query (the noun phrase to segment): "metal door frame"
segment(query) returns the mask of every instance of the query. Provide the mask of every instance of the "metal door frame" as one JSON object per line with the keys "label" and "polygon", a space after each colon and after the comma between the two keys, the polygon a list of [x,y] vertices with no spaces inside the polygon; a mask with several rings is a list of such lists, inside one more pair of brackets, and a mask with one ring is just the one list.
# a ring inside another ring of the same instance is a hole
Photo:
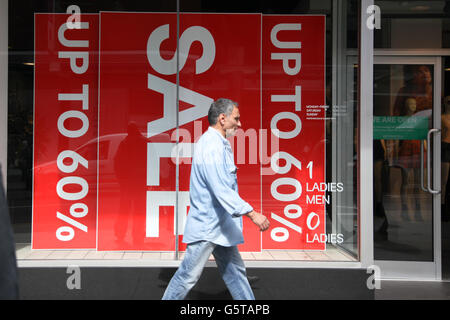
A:
{"label": "metal door frame", "polygon": [[[442,275],[441,238],[441,208],[440,204],[441,198],[441,193],[436,194],[432,194],[433,207],[432,211],[433,215],[433,262],[373,260],[380,269],[382,279],[398,279],[437,280],[441,280]],[[437,129],[441,129],[441,102],[442,80],[442,57],[439,55],[414,55],[413,51],[407,53],[411,54],[402,55],[389,50],[390,51],[375,51],[374,60],[374,64],[425,64],[434,66],[433,79],[433,128]],[[441,169],[440,154],[440,139],[434,139],[432,151],[433,153],[433,176],[432,181],[434,190],[441,190],[441,181],[440,173]]]}

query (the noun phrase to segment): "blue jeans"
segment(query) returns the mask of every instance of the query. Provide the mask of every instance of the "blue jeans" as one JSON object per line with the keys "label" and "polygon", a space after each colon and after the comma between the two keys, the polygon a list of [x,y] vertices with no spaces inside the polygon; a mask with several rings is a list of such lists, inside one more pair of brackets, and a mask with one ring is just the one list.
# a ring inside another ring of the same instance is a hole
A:
{"label": "blue jeans", "polygon": [[211,253],[213,254],[219,270],[226,285],[234,300],[255,300],[254,295],[247,279],[245,267],[239,252],[236,246],[230,247],[223,247],[207,241],[200,241],[188,245],[185,256],[179,268],[170,281],[162,299],[165,300],[179,300],[184,299],[192,287],[196,284]]}

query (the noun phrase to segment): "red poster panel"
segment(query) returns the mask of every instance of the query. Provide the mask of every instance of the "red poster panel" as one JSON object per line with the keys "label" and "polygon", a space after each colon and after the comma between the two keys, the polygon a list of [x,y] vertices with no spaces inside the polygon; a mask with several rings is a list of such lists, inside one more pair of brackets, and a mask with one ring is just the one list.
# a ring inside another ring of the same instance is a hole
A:
{"label": "red poster panel", "polygon": [[325,16],[292,16],[264,15],[262,33],[262,61],[263,69],[262,92],[262,127],[269,132],[272,138],[278,138],[278,146],[270,149],[271,160],[269,164],[264,166],[262,172],[262,188],[263,212],[271,221],[271,228],[263,234],[263,249],[308,249],[325,250],[325,244],[319,236],[325,232],[325,220],[324,209],[326,200],[324,191],[325,179],[325,46]]}
{"label": "red poster panel", "polygon": [[98,15],[82,14],[80,24],[69,25],[69,15],[61,14],[35,14],[35,85],[34,120],[34,147],[32,249],[83,248],[96,248],[96,243],[97,130],[98,68]]}
{"label": "red poster panel", "polygon": [[[189,191],[190,159],[195,142],[208,127],[207,114],[210,104],[219,97],[226,97],[239,102],[245,134],[247,128],[258,132],[260,121],[255,115],[260,114],[260,45],[261,14],[236,15],[218,14],[181,14],[179,49],[176,40],[176,14],[164,13],[101,13],[99,144],[100,151],[104,141],[109,150],[99,162],[98,250],[134,250],[175,251],[175,229],[182,235],[186,216],[189,209]],[[241,196],[260,211],[260,193],[259,162],[244,161],[236,163],[240,169],[238,175]],[[260,233],[244,219],[244,235],[247,243],[240,249],[251,251],[260,250]],[[179,91],[180,105],[178,134],[180,138],[179,148],[175,150],[177,113],[176,106],[176,58],[179,54]],[[179,191],[176,199],[176,157],[178,151],[179,157]],[[178,225],[175,225],[174,207],[177,202],[179,210]],[[244,150],[244,158],[251,158],[248,150]]]}

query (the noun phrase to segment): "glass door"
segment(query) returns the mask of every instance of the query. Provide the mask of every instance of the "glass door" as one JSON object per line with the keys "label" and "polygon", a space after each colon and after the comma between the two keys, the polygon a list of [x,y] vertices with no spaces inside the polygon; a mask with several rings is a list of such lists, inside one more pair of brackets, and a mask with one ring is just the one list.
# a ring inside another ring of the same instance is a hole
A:
{"label": "glass door", "polygon": [[382,278],[437,279],[441,278],[440,227],[440,200],[441,186],[440,182],[441,112],[441,57],[376,56],[374,60],[373,152],[374,214],[374,263],[380,267]]}

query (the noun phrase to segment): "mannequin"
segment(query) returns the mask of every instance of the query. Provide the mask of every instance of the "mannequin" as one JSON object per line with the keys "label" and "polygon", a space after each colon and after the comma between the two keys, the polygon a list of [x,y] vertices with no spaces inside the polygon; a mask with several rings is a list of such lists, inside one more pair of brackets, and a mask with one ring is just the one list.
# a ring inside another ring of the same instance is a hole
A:
{"label": "mannequin", "polygon": [[405,81],[405,86],[399,90],[394,106],[393,115],[396,116],[402,116],[406,115],[407,110],[405,110],[406,104],[406,100],[413,98],[416,100],[416,107],[414,112],[420,112],[420,111],[432,109],[433,98],[432,95],[433,94],[432,79],[430,69],[425,65],[405,65],[404,69]]}
{"label": "mannequin", "polygon": [[441,191],[442,189],[441,198],[441,216],[443,221],[449,221],[450,212],[450,206],[446,202],[446,187],[447,185],[450,166],[450,96],[445,96],[444,101],[443,108],[441,117],[442,125],[441,155]]}
{"label": "mannequin", "polygon": [[[402,218],[407,221],[410,221],[409,214],[410,211],[414,211],[414,216],[416,221],[422,221],[420,200],[417,196],[420,192],[420,158],[421,154],[420,149],[420,140],[401,140],[399,145],[398,160],[398,164],[403,168],[402,173],[402,186],[401,190],[402,208]],[[408,117],[413,116],[416,111],[417,107],[416,99],[411,97],[405,99],[405,104],[402,115]]]}
{"label": "mannequin", "polygon": [[[426,110],[431,110],[433,105],[433,75],[428,65],[405,65],[403,69],[404,81],[404,86],[399,90],[394,104],[393,113],[394,116],[410,116],[416,113]],[[420,140],[398,140],[394,142],[394,154],[398,156],[398,163],[403,168],[402,173],[402,219],[409,220],[408,210],[411,209],[411,202],[415,202],[415,216],[417,221],[423,221],[420,210],[420,200],[416,195],[421,193],[420,184]],[[426,149],[426,142],[424,146]],[[409,181],[411,183],[404,183]]]}

